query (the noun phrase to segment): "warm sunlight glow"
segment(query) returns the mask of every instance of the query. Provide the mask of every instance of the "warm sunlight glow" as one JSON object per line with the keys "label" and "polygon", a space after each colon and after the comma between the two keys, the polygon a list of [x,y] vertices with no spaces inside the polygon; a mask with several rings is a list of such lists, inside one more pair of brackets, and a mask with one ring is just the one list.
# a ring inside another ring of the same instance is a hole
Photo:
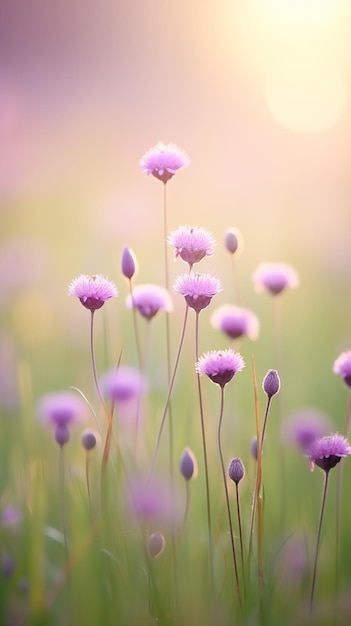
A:
{"label": "warm sunlight glow", "polygon": [[338,0],[261,0],[261,4],[263,11],[268,13],[269,17],[283,24],[288,24],[292,25],[301,24],[309,24],[328,19],[334,13],[340,3]]}

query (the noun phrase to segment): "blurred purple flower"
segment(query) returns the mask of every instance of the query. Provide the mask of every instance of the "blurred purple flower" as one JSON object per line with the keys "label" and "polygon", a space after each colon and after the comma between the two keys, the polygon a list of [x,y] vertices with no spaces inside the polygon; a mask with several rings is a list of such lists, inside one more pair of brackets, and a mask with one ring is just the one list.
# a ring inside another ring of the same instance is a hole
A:
{"label": "blurred purple flower", "polygon": [[342,458],[351,454],[351,448],[347,439],[338,433],[313,440],[306,451],[306,455],[310,460],[312,470],[315,463],[316,465],[326,472],[328,472],[340,462]]}
{"label": "blurred purple flower", "polygon": [[93,430],[89,428],[84,430],[81,436],[81,442],[84,449],[88,452],[95,448],[97,444],[98,441],[100,441],[100,436]]}
{"label": "blurred purple flower", "polygon": [[170,313],[173,309],[172,301],[168,291],[164,288],[160,286],[151,284],[144,284],[135,286],[132,293],[127,296],[126,303],[127,308],[136,308],[142,316],[148,320],[151,320],[160,310],[164,310]]}
{"label": "blurred purple flower", "polygon": [[201,375],[206,374],[212,382],[218,384],[223,387],[232,379],[234,375],[245,367],[245,364],[241,354],[229,348],[224,350],[208,352],[201,356],[195,366],[197,373]]}
{"label": "blurred purple flower", "polygon": [[113,297],[117,297],[118,293],[116,286],[112,282],[100,275],[81,275],[74,279],[69,286],[69,295],[72,296],[78,297],[81,303],[92,312],[102,307],[107,300]]}
{"label": "blurred purple flower", "polygon": [[198,471],[198,467],[195,455],[189,447],[186,447],[183,452],[181,456],[179,464],[179,468],[180,472],[187,482],[189,480],[192,478],[196,478]]}
{"label": "blurred purple flower", "polygon": [[351,388],[351,350],[348,350],[341,353],[335,361],[333,367],[333,372],[336,374],[341,376],[348,387]]}
{"label": "blurred purple flower", "polygon": [[107,396],[114,402],[127,402],[145,393],[147,389],[145,378],[142,375],[137,369],[127,366],[121,366],[116,369],[111,370],[102,377],[101,386]]}
{"label": "blurred purple flower", "polygon": [[189,274],[183,274],[177,277],[174,286],[174,291],[184,296],[188,306],[194,309],[198,313],[209,305],[214,295],[216,295],[221,289],[221,285],[219,279],[208,274],[199,274],[191,273]]}
{"label": "blurred purple flower", "polygon": [[305,408],[293,413],[283,422],[282,429],[282,436],[283,440],[292,443],[298,447],[304,452],[314,440],[323,437],[330,431],[331,425],[330,419],[323,413],[313,408]]}
{"label": "blurred purple flower", "polygon": [[176,145],[174,143],[164,144],[162,142],[158,142],[155,146],[146,152],[140,161],[140,168],[148,175],[152,175],[158,179],[165,183],[175,174],[177,170],[186,166],[189,164],[189,158],[187,154]]}
{"label": "blurred purple flower", "polygon": [[192,267],[193,264],[199,262],[206,256],[211,256],[214,250],[215,240],[214,236],[204,228],[200,227],[180,226],[177,231],[172,231],[168,238],[168,243],[175,248],[175,257],[179,256]]}
{"label": "blurred purple flower", "polygon": [[238,254],[242,251],[243,247],[243,238],[241,232],[236,228],[231,228],[225,232],[224,243],[225,247],[231,255]]}
{"label": "blurred purple flower", "polygon": [[211,317],[211,323],[214,328],[220,330],[233,340],[246,335],[252,340],[257,339],[259,331],[259,321],[255,314],[246,308],[228,304],[224,304],[217,308],[213,313]]}
{"label": "blurred purple flower", "polygon": [[13,506],[7,506],[3,511],[1,516],[0,527],[5,527],[16,526],[21,522],[22,518],[21,514],[18,509]]}
{"label": "blurred purple flower", "polygon": [[129,511],[133,516],[137,516],[140,520],[145,522],[173,524],[177,525],[181,518],[181,513],[180,500],[178,495],[173,489],[173,493],[165,482],[158,481],[156,479],[145,482],[134,480],[130,486],[128,495],[129,503]]}
{"label": "blurred purple flower", "polygon": [[256,270],[253,275],[253,279],[257,291],[268,290],[272,295],[277,295],[282,292],[286,288],[296,288],[299,284],[299,280],[297,272],[289,265],[282,263],[262,263]]}
{"label": "blurred purple flower", "polygon": [[84,421],[86,417],[86,407],[84,401],[73,392],[66,391],[49,393],[41,397],[37,405],[37,413],[40,420],[44,425],[54,428],[61,426],[69,427],[77,425]]}

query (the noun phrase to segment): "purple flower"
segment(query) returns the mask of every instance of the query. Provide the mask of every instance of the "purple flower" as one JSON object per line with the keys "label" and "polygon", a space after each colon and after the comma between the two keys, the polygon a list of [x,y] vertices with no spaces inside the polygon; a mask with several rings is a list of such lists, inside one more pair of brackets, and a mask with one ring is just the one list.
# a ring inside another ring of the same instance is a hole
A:
{"label": "purple flower", "polygon": [[168,485],[164,482],[155,479],[145,482],[138,480],[131,483],[128,490],[129,510],[133,517],[136,516],[140,521],[144,521],[148,523],[164,523],[175,524],[179,522],[181,518],[181,512],[179,495],[175,492],[172,493]]}
{"label": "purple flower", "polygon": [[117,297],[118,293],[116,286],[112,282],[100,275],[95,275],[91,276],[87,275],[81,275],[74,279],[69,286],[69,295],[76,296],[85,307],[92,311],[94,311],[102,307],[107,300],[113,297]]}
{"label": "purple flower", "polygon": [[70,432],[66,424],[57,424],[55,428],[55,432],[54,434],[56,442],[62,447],[69,442],[70,438]]}
{"label": "purple flower", "polygon": [[154,559],[158,557],[163,551],[165,547],[165,540],[164,536],[160,533],[153,533],[149,536],[148,541],[148,552],[150,557]]}
{"label": "purple flower", "polygon": [[213,313],[211,317],[211,323],[213,327],[225,333],[230,339],[236,339],[246,334],[252,341],[258,337],[259,329],[259,321],[255,314],[246,308],[239,307],[234,305],[224,304],[217,308]]}
{"label": "purple flower", "polygon": [[348,441],[344,436],[337,434],[333,434],[331,435],[313,440],[306,452],[306,456],[310,459],[311,468],[312,470],[315,463],[316,465],[326,472],[328,472],[340,462],[341,458],[345,457],[351,453],[351,448]]}
{"label": "purple flower", "polygon": [[22,518],[20,511],[16,508],[12,506],[7,506],[3,511],[1,516],[0,527],[5,527],[16,526],[21,522]]}
{"label": "purple flower", "polygon": [[224,242],[225,247],[231,255],[233,255],[238,252],[238,253],[242,250],[243,246],[243,239],[241,234],[239,230],[235,228],[231,228],[225,233]]}
{"label": "purple flower", "polygon": [[58,426],[70,427],[79,424],[85,420],[86,414],[86,409],[84,401],[73,392],[66,391],[49,393],[41,397],[37,406],[37,413],[39,418],[42,423],[55,429]]}
{"label": "purple flower", "polygon": [[160,142],[146,152],[140,161],[140,168],[148,175],[152,175],[165,183],[175,174],[177,170],[186,166],[189,164],[189,158],[186,153],[173,143],[165,144]]}
{"label": "purple flower", "polygon": [[283,440],[292,443],[305,452],[314,440],[323,437],[330,431],[331,423],[329,418],[323,413],[313,408],[305,408],[291,414],[284,422],[282,428],[282,436]]}
{"label": "purple flower", "polygon": [[198,313],[209,305],[214,295],[216,295],[221,289],[221,285],[219,279],[208,274],[199,274],[191,273],[189,274],[183,274],[177,277],[174,286],[174,291],[184,296],[188,306],[194,309]]}
{"label": "purple flower", "polygon": [[268,398],[270,398],[278,393],[280,389],[280,380],[277,370],[270,369],[267,373],[263,380],[262,387]]}
{"label": "purple flower", "polygon": [[126,246],[123,250],[122,254],[121,267],[123,275],[130,280],[134,275],[136,271],[137,267],[137,263],[134,254],[130,248]]}
{"label": "purple flower", "polygon": [[341,353],[335,361],[333,367],[333,372],[341,376],[348,387],[351,388],[351,350],[349,350]]}
{"label": "purple flower", "polygon": [[128,295],[126,299],[126,304],[127,308],[136,308],[140,313],[144,317],[148,320],[151,320],[160,310],[164,310],[170,313],[173,309],[173,305],[168,291],[164,288],[160,286],[151,284],[145,284],[143,285],[134,286],[133,293]]}
{"label": "purple flower", "polygon": [[244,465],[242,461],[239,457],[234,457],[231,461],[229,465],[228,472],[229,477],[233,482],[237,484],[244,478],[245,474],[245,469]]}
{"label": "purple flower", "polygon": [[119,367],[108,372],[103,376],[101,385],[104,392],[110,399],[117,403],[126,402],[138,397],[146,392],[146,382],[144,378],[137,369],[127,366],[119,366]]}
{"label": "purple flower", "polygon": [[283,291],[286,287],[295,288],[298,286],[299,282],[298,274],[296,272],[291,266],[283,263],[261,263],[253,275],[253,280],[258,291],[268,290],[272,295],[277,295]]}
{"label": "purple flower", "polygon": [[224,350],[208,352],[201,356],[195,366],[197,373],[201,375],[205,374],[209,377],[211,381],[223,387],[232,379],[234,375],[245,367],[245,364],[241,354],[229,348]]}
{"label": "purple flower", "polygon": [[175,247],[175,257],[179,256],[192,267],[192,264],[200,262],[205,256],[211,256],[214,250],[215,240],[214,236],[208,231],[201,227],[180,226],[177,231],[172,231],[168,238],[168,243]]}
{"label": "purple flower", "polygon": [[190,448],[186,447],[184,450],[180,459],[179,466],[180,472],[185,479],[187,481],[197,476],[198,470],[197,462],[194,454]]}
{"label": "purple flower", "polygon": [[88,452],[94,448],[97,444],[98,440],[100,440],[100,437],[94,430],[90,429],[85,429],[82,434],[81,437],[81,441],[82,445],[87,452]]}

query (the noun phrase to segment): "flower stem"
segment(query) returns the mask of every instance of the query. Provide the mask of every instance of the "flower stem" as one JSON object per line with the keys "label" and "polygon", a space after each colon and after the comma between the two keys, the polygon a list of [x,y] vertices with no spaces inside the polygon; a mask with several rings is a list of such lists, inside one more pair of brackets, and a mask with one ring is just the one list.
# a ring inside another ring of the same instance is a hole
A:
{"label": "flower stem", "polygon": [[64,451],[64,446],[60,446],[59,470],[60,482],[60,496],[62,517],[63,531],[65,552],[66,562],[68,561],[69,552],[68,547],[68,533],[67,514],[66,510],[65,487],[65,474]]}
{"label": "flower stem", "polygon": [[311,617],[313,609],[314,592],[315,588],[316,577],[317,569],[317,565],[319,550],[321,535],[322,524],[323,520],[325,505],[327,491],[329,476],[329,471],[325,471],[325,476],[321,508],[318,529],[316,546],[314,562],[312,582],[311,588],[310,603],[310,617]]}
{"label": "flower stem", "polygon": [[224,386],[221,386],[221,395],[220,414],[219,418],[217,435],[218,443],[218,447],[222,472],[226,501],[227,511],[229,524],[231,543],[232,554],[236,585],[237,589],[238,599],[241,607],[241,601],[240,588],[238,574],[236,554],[234,541],[234,537],[231,513],[229,496],[227,483],[226,474],[224,463],[221,442],[221,430],[224,408]]}
{"label": "flower stem", "polygon": [[91,314],[90,335],[90,346],[91,356],[93,375],[95,385],[98,396],[102,406],[106,412],[105,404],[103,399],[98,381],[96,368],[96,364],[94,346],[94,310],[91,310]]}
{"label": "flower stem", "polygon": [[236,484],[236,494],[237,512],[238,520],[239,532],[240,542],[241,560],[243,579],[245,582],[244,558],[243,547],[243,537],[242,532],[241,513],[240,506],[239,491],[239,487],[237,482]]}

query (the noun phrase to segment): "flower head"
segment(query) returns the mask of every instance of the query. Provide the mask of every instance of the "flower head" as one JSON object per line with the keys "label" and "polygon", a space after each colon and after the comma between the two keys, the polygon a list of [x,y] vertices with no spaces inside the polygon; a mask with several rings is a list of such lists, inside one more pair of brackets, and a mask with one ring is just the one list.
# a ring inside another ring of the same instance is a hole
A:
{"label": "flower head", "polygon": [[133,293],[128,295],[126,299],[126,306],[129,308],[136,308],[140,313],[144,317],[148,320],[151,320],[160,310],[164,310],[170,313],[173,309],[173,305],[168,291],[164,288],[160,286],[151,284],[145,284],[143,285],[134,286]]}
{"label": "flower head", "polygon": [[264,378],[263,382],[262,387],[268,398],[270,398],[278,393],[280,389],[280,380],[277,370],[270,369]]}
{"label": "flower head", "polygon": [[307,407],[291,414],[285,421],[282,426],[282,436],[283,440],[294,444],[304,452],[306,451],[314,440],[323,437],[330,431],[331,425],[330,419],[323,413],[316,409]]}
{"label": "flower head", "polygon": [[221,285],[219,279],[208,274],[199,274],[192,273],[188,274],[183,274],[177,277],[174,286],[174,291],[184,296],[188,305],[198,313],[209,305],[214,295],[216,295],[221,289]]}
{"label": "flower head", "polygon": [[225,232],[224,243],[225,247],[231,255],[238,254],[242,251],[243,245],[243,238],[241,232],[236,228],[231,228]]}
{"label": "flower head", "polygon": [[84,430],[81,436],[81,442],[84,449],[88,452],[96,447],[97,443],[100,438],[98,434],[93,430],[89,428]]}
{"label": "flower head", "polygon": [[273,295],[277,295],[282,292],[286,288],[296,288],[299,283],[298,273],[289,265],[282,263],[262,263],[256,270],[253,276],[253,280],[258,291],[268,290]]}
{"label": "flower head", "polygon": [[69,295],[76,296],[85,307],[92,311],[101,308],[107,300],[118,295],[118,291],[114,283],[105,278],[101,275],[95,275],[91,276],[87,275],[81,275],[74,279],[69,286]]}
{"label": "flower head", "polygon": [[122,254],[121,265],[122,272],[124,276],[130,280],[134,275],[136,271],[137,267],[137,263],[133,252],[130,248],[126,246],[123,250]]}
{"label": "flower head", "polygon": [[313,440],[307,450],[306,455],[310,460],[312,470],[315,464],[326,472],[329,472],[334,466],[340,462],[341,458],[351,454],[351,448],[348,441],[344,436],[337,434],[334,434]]}
{"label": "flower head", "polygon": [[244,465],[242,461],[239,457],[234,457],[231,461],[229,465],[228,472],[229,477],[233,482],[237,484],[244,478],[245,474],[245,469]]}
{"label": "flower head", "polygon": [[49,393],[42,396],[37,405],[37,414],[42,423],[55,429],[58,426],[70,427],[81,423],[85,419],[86,413],[85,405],[82,399],[73,392],[66,391]]}
{"label": "flower head", "polygon": [[146,152],[140,161],[140,168],[148,175],[153,175],[164,183],[165,183],[175,174],[177,170],[186,166],[189,164],[189,158],[187,154],[176,145],[174,143],[164,144],[160,142]]}
{"label": "flower head", "polygon": [[198,468],[196,459],[191,449],[187,447],[184,450],[180,459],[179,466],[180,472],[185,479],[187,481],[197,476]]}
{"label": "flower head", "polygon": [[351,350],[347,350],[349,351],[342,352],[335,361],[333,367],[333,372],[341,376],[348,387],[351,388]]}
{"label": "flower head", "polygon": [[217,308],[213,313],[211,317],[211,323],[213,327],[224,332],[227,336],[233,340],[246,335],[253,340],[258,337],[259,329],[259,321],[255,314],[246,308],[240,307],[234,305],[224,304]]}
{"label": "flower head", "polygon": [[229,348],[224,350],[207,352],[197,361],[195,368],[198,374],[205,374],[209,377],[211,381],[223,387],[232,379],[234,375],[245,367],[245,363],[241,354]]}
{"label": "flower head", "polygon": [[215,240],[214,236],[204,228],[198,227],[180,226],[177,231],[172,231],[168,238],[168,243],[175,247],[175,257],[181,256],[180,257],[191,266],[195,263],[199,262],[206,256],[211,256],[214,250]]}
{"label": "flower head", "polygon": [[118,403],[127,402],[145,393],[146,385],[144,378],[138,370],[132,367],[126,366],[120,366],[116,369],[111,370],[103,376],[101,385],[106,395],[113,401]]}

